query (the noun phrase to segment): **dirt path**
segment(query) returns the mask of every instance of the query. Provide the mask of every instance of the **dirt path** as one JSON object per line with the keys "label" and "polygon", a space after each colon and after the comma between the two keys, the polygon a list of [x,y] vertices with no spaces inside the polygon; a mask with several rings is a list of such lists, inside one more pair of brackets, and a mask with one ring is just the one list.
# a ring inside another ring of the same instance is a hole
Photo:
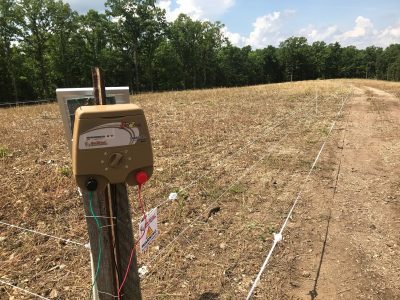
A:
{"label": "dirt path", "polygon": [[390,93],[374,88],[362,86],[354,88],[354,94],[347,104],[345,117],[341,121],[327,151],[321,159],[320,169],[316,172],[307,192],[303,198],[297,214],[302,221],[294,222],[290,236],[296,240],[294,266],[291,276],[289,299],[400,299],[400,204],[400,129],[400,101]]}

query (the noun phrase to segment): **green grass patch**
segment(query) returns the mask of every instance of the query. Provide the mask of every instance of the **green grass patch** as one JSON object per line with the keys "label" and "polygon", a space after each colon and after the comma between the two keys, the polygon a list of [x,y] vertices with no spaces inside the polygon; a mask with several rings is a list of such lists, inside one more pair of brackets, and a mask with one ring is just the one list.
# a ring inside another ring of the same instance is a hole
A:
{"label": "green grass patch", "polygon": [[240,184],[240,183],[235,185],[229,189],[230,193],[236,194],[240,194],[245,192],[246,190],[246,186],[244,184]]}
{"label": "green grass patch", "polygon": [[9,149],[5,148],[7,147],[0,146],[0,158],[3,158],[9,155],[10,155],[10,153]]}
{"label": "green grass patch", "polygon": [[58,171],[60,175],[67,177],[71,177],[72,173],[72,171],[70,167],[68,166],[62,166],[58,168]]}

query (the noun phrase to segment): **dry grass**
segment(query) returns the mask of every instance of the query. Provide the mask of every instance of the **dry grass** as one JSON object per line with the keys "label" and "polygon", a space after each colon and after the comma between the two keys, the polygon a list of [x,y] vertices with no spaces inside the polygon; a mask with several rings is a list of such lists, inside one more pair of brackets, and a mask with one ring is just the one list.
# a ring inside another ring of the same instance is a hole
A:
{"label": "dry grass", "polygon": [[376,80],[351,80],[351,84],[352,83],[357,86],[368,86],[380,89],[388,92],[392,94],[396,97],[400,99],[400,87],[399,89],[400,84],[397,82],[380,81]]}
{"label": "dry grass", "polygon": [[[142,286],[145,299],[230,299],[243,298],[271,241],[271,233],[279,227],[298,187],[311,164],[343,99],[352,92],[346,81],[315,81],[226,89],[136,95],[133,99],[145,109],[152,136],[155,158],[155,174],[144,190],[148,209],[165,200],[170,192],[181,189],[193,182],[183,193],[179,201],[163,205],[159,211],[160,235],[148,253],[139,256],[139,264],[149,266],[150,273],[143,281]],[[0,110],[0,165],[0,220],[86,243],[87,239],[86,227],[82,204],[70,174],[70,159],[57,106],[53,103],[36,106],[4,109]],[[86,299],[90,286],[89,250],[27,233],[0,225],[0,278],[47,297],[56,291],[59,299]],[[282,264],[276,267],[278,277],[269,277],[262,292],[282,299],[289,261],[282,260]],[[29,299],[29,297],[9,288],[0,287],[0,299]],[[194,220],[198,220],[167,249],[166,245]],[[134,190],[130,189],[134,218],[139,217]],[[209,218],[207,208],[214,202],[220,211]],[[287,249],[277,253],[281,258]],[[316,112],[316,90],[318,95]],[[245,172],[254,165],[250,173]],[[243,180],[236,182],[244,174]]]}

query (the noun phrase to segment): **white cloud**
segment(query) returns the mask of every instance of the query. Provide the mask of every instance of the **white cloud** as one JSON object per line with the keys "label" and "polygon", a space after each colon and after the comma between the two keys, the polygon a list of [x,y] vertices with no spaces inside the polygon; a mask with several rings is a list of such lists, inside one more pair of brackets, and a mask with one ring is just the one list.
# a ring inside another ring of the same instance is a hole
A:
{"label": "white cloud", "polygon": [[244,46],[246,42],[246,38],[237,33],[230,32],[228,28],[227,27],[223,27],[222,30],[223,35],[230,40],[230,42],[234,45],[239,47],[243,47]]}
{"label": "white cloud", "polygon": [[400,24],[399,24],[395,27],[390,26],[384,30],[381,34],[383,36],[390,36],[394,38],[400,38]]}
{"label": "white cloud", "polygon": [[387,27],[378,34],[378,44],[381,46],[387,46],[391,44],[398,43],[400,42],[400,23],[395,25]]}
{"label": "white cloud", "polygon": [[306,37],[309,42],[320,41],[324,41],[328,43],[338,42],[343,46],[348,46],[353,45],[359,48],[365,48],[373,45],[382,47],[386,47],[393,43],[399,43],[400,39],[400,23],[388,27],[383,29],[377,29],[371,20],[362,16],[358,16],[355,20],[355,25],[351,30],[340,31],[337,25],[335,25],[322,29],[318,29],[312,25],[309,26],[300,30],[299,34]]}
{"label": "white cloud", "polygon": [[345,32],[341,34],[336,36],[337,40],[342,41],[359,38],[365,37],[368,33],[369,34],[373,33],[374,26],[370,19],[360,16],[358,16],[355,21],[355,27],[351,30]]}
{"label": "white cloud", "polygon": [[365,48],[373,45],[382,47],[386,47],[393,43],[399,43],[400,37],[400,24],[389,26],[380,30],[376,29],[374,25],[370,19],[360,16],[355,19],[355,27],[351,30],[345,32],[336,36],[335,35],[335,40],[339,41],[343,46],[354,45],[360,48]]}
{"label": "white cloud", "polygon": [[169,0],[161,0],[157,1],[157,6],[163,9],[170,9],[171,5],[172,2]]}
{"label": "white cloud", "polygon": [[320,30],[316,28],[312,25],[310,25],[306,28],[304,28],[299,31],[300,35],[306,37],[308,41],[312,43],[312,42],[319,41],[331,42],[334,35],[335,34],[337,33],[338,29],[337,25],[324,28]]}
{"label": "white cloud", "polygon": [[235,45],[241,47],[246,45],[250,45],[254,49],[267,47],[269,45],[277,45],[284,40],[283,36],[280,31],[282,27],[284,20],[294,15],[296,11],[292,10],[286,10],[282,12],[278,11],[258,17],[253,24],[252,23],[253,28],[248,37],[240,35],[239,33],[234,33],[230,32],[226,27],[224,33],[227,38]]}
{"label": "white cloud", "polygon": [[281,13],[279,12],[274,12],[271,14],[266,15],[257,18],[253,25],[253,30],[248,37],[245,42],[255,48],[261,48],[274,42],[279,34],[279,32]]}
{"label": "white cloud", "polygon": [[234,0],[176,0],[176,6],[177,7],[173,8],[173,4],[171,0],[160,0],[156,3],[162,8],[166,10],[166,16],[168,21],[172,21],[176,19],[181,12],[188,15],[192,18],[198,20],[213,19],[223,14],[236,3]]}

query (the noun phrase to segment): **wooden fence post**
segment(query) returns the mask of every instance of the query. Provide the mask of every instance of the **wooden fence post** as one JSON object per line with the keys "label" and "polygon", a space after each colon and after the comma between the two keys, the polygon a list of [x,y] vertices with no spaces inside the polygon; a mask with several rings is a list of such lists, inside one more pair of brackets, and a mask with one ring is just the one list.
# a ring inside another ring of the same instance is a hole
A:
{"label": "wooden fence post", "polygon": [[[82,191],[82,195],[84,206],[92,256],[92,274],[95,274],[92,290],[93,298],[103,300],[116,300],[119,288],[127,269],[132,248],[134,245],[131,214],[126,184],[109,184],[104,191],[95,191],[92,196],[88,192]],[[132,265],[121,293],[121,299],[125,300],[141,300],[140,279],[138,273],[136,252],[132,260]],[[103,80],[102,71],[98,68],[92,68],[92,75],[95,101],[96,105],[106,105],[106,100],[105,88]],[[92,209],[101,227],[100,231],[92,214]]]}

